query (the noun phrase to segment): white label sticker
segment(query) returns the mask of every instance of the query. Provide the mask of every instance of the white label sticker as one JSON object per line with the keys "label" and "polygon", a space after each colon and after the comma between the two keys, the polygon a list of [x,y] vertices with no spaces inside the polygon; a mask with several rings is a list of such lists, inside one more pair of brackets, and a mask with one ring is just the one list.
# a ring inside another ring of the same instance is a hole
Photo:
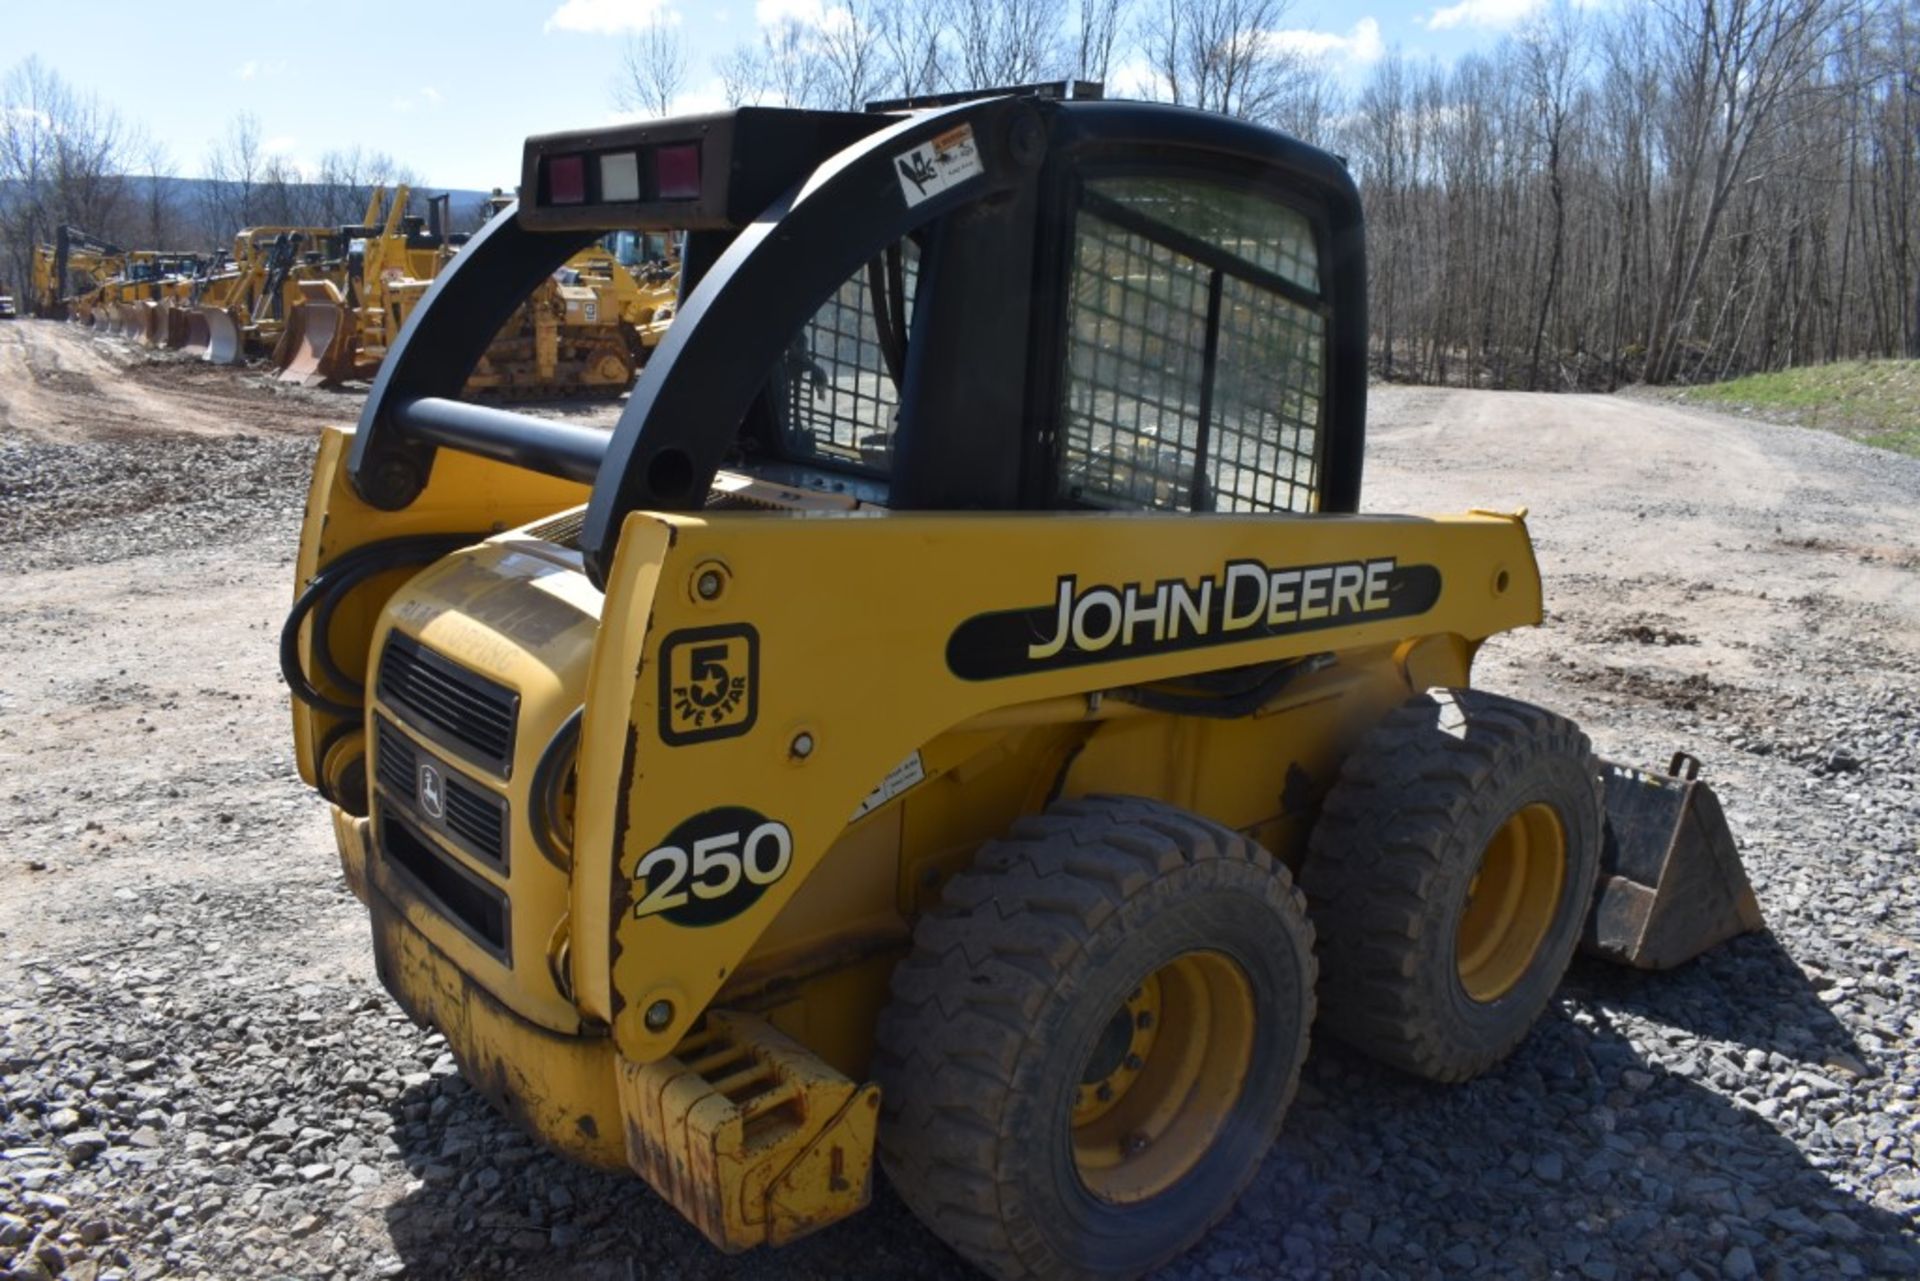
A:
{"label": "white label sticker", "polygon": [[858,820],[924,780],[925,774],[921,756],[916,750],[892,770],[862,802],[848,822]]}
{"label": "white label sticker", "polygon": [[896,170],[906,204],[913,207],[946,189],[982,173],[983,169],[971,125],[962,124],[896,157]]}

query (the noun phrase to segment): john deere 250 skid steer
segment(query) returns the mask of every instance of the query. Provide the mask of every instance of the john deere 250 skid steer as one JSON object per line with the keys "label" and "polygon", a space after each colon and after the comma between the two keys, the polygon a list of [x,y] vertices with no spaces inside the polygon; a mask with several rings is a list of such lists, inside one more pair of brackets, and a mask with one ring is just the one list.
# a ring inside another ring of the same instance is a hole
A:
{"label": "john deere 250 skid steer", "polygon": [[[380,975],[405,1010],[443,1032],[469,1081],[548,1144],[588,1162],[635,1171],[724,1251],[792,1241],[864,1206],[876,1156],[906,1203],[953,1248],[995,1275],[1135,1274],[1173,1256],[1229,1211],[1282,1124],[1314,1026],[1408,1071],[1451,1082],[1488,1070],[1525,1037],[1580,942],[1631,964],[1670,966],[1759,921],[1718,805],[1697,780],[1607,766],[1562,716],[1468,687],[1473,656],[1490,635],[1541,621],[1541,582],[1521,515],[1359,516],[1366,381],[1362,213],[1337,160],[1280,134],[1207,113],[1054,94],[1009,94],[865,114],[755,109],[530,139],[520,194],[433,283],[381,369],[357,426],[322,439],[282,650],[302,774],[329,800],[347,880],[369,908]],[[620,230],[685,230],[683,305],[611,433],[461,402],[459,389],[509,312],[576,250]]]}

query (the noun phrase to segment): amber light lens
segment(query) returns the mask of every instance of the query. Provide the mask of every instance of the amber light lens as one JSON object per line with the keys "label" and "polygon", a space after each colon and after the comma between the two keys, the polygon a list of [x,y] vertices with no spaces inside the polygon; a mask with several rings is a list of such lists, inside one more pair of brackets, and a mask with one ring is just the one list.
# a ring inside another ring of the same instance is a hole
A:
{"label": "amber light lens", "polygon": [[584,205],[586,198],[585,164],[583,155],[549,157],[546,164],[547,203],[554,205]]}
{"label": "amber light lens", "polygon": [[701,195],[700,149],[697,143],[658,147],[654,152],[655,188],[658,198],[665,200],[696,199]]}

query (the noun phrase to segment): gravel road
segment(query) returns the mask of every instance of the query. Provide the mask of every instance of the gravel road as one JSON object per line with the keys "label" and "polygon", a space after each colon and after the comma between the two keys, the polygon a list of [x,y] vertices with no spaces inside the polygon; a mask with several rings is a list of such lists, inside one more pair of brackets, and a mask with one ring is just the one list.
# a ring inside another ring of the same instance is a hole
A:
{"label": "gravel road", "polygon": [[[461,1084],[440,1042],[404,1021],[373,978],[362,910],[342,885],[321,806],[295,778],[274,654],[315,426],[356,413],[353,396],[280,392],[257,375],[146,357],[47,322],[0,323],[0,929],[0,1273],[7,1277],[962,1277],[962,1266],[878,1187],[872,1211],[785,1251],[722,1259],[637,1181],[590,1174],[540,1152]],[[1570,713],[1611,757],[1651,764],[1687,746],[1719,787],[1772,928],[1671,975],[1649,977],[1581,961],[1537,1032],[1505,1067],[1464,1088],[1419,1085],[1327,1043],[1316,1048],[1284,1135],[1235,1215],[1166,1276],[1729,1278],[1920,1275],[1920,879],[1920,463],[1830,437],[1627,398],[1380,389],[1374,398],[1367,506],[1401,511],[1528,506],[1548,591],[1548,626],[1491,643],[1476,682]]]}

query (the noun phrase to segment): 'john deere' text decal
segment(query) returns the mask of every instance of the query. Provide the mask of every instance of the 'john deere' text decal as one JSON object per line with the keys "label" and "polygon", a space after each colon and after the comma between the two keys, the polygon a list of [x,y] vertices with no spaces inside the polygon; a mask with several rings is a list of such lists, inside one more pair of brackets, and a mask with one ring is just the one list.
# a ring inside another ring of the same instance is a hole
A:
{"label": "'john deere' text decal", "polygon": [[962,679],[980,680],[1266,638],[1425,613],[1438,601],[1442,579],[1432,565],[1401,565],[1389,558],[1296,567],[1271,567],[1257,561],[1230,561],[1220,573],[1194,582],[1173,578],[1152,584],[1082,585],[1074,574],[1058,578],[1054,600],[1047,605],[975,615],[956,628],[947,646],[948,667]]}

